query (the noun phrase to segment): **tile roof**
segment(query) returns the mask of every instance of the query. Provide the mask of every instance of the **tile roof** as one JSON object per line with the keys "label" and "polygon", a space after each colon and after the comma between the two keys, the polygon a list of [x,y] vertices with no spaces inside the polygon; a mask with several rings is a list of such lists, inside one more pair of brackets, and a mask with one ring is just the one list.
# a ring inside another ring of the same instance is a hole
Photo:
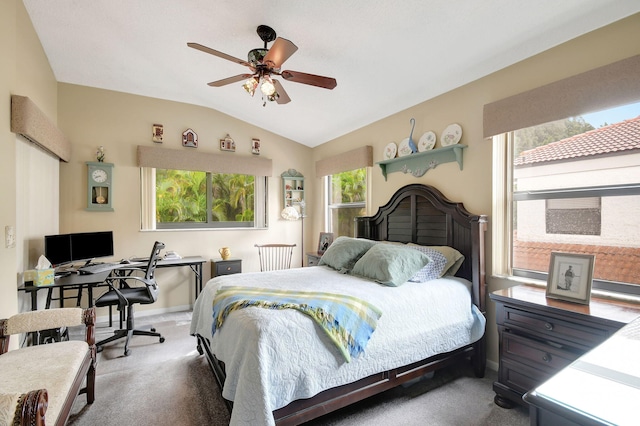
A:
{"label": "tile roof", "polygon": [[595,156],[633,150],[640,150],[640,116],[593,130],[523,152],[514,161],[515,166],[529,165],[539,163]]}
{"label": "tile roof", "polygon": [[537,271],[548,272],[551,252],[559,252],[583,254],[595,254],[594,279],[600,279],[627,283],[640,284],[640,274],[638,266],[640,262],[640,248],[590,245],[589,246],[574,244],[563,244],[543,242],[531,242],[514,240],[513,245],[513,262],[515,268]]}

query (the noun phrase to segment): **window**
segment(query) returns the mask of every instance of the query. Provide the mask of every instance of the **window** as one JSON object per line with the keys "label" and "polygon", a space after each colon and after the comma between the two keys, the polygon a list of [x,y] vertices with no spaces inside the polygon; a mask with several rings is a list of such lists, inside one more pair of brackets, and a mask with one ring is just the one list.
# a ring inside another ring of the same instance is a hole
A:
{"label": "window", "polygon": [[493,261],[498,268],[497,272],[546,280],[551,251],[595,254],[594,288],[636,294],[640,294],[640,223],[638,219],[640,210],[640,103],[523,129],[494,138],[494,155],[505,167],[503,172],[496,175],[507,183],[496,194],[496,203],[503,199],[503,213],[496,215],[496,228],[506,230],[498,240],[500,252],[494,252],[494,257],[504,257]]}
{"label": "window", "polygon": [[[143,185],[153,189],[151,196],[155,201],[154,207],[148,206],[143,213],[149,217],[153,216],[152,224],[143,227],[143,229],[180,229],[203,228],[262,228],[266,226],[266,178],[242,174],[233,174],[161,169],[147,169],[150,173],[143,173]],[[151,184],[154,174],[155,184]]]}
{"label": "window", "polygon": [[327,204],[327,229],[334,234],[334,238],[341,236],[355,236],[355,217],[366,215],[367,175],[367,168],[361,168],[327,176],[326,180]]}

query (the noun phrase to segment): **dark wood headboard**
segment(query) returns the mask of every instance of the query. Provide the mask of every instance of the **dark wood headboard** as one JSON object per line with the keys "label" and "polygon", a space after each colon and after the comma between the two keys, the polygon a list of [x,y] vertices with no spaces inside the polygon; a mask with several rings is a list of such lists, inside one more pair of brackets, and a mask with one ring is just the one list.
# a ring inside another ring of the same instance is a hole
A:
{"label": "dark wood headboard", "polygon": [[356,218],[356,237],[381,241],[410,242],[427,246],[450,246],[462,253],[466,258],[456,275],[467,279],[473,283],[473,302],[484,314],[485,310],[485,270],[484,235],[488,218],[484,215],[474,215],[467,211],[462,204],[449,201],[440,191],[433,187],[420,184],[410,184],[399,189],[384,206],[380,207],[374,216]]}

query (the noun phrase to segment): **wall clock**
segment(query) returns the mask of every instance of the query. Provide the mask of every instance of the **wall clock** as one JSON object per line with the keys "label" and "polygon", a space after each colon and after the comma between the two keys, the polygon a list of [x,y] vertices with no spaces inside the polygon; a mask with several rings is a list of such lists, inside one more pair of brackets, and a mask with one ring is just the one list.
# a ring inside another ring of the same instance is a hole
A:
{"label": "wall clock", "polygon": [[113,199],[113,169],[114,165],[110,163],[98,162],[86,162],[88,170],[87,177],[88,181],[87,186],[87,211],[114,211],[112,203]]}

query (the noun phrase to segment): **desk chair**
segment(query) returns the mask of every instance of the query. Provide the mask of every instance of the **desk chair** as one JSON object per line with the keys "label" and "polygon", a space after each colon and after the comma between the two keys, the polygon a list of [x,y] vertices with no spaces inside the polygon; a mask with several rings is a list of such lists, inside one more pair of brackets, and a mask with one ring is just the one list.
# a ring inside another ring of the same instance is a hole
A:
{"label": "desk chair", "polygon": [[261,271],[266,271],[286,269],[290,268],[293,249],[297,244],[268,244],[260,245],[256,244],[255,247],[257,247],[260,261],[260,265]]}
{"label": "desk chair", "polygon": [[[107,278],[106,282],[110,289],[95,301],[95,307],[116,306],[122,316],[126,308],[126,328],[114,331],[114,335],[97,343],[99,353],[105,344],[126,337],[124,352],[125,357],[131,353],[128,347],[132,335],[142,335],[158,337],[160,343],[164,342],[164,337],[153,328],[149,330],[134,329],[134,313],[133,308],[135,304],[153,304],[157,299],[159,290],[155,277],[156,264],[160,258],[159,253],[165,246],[162,242],[155,241],[146,269],[138,268],[120,268],[116,271],[119,275]],[[137,272],[144,273],[144,276],[133,275]],[[141,283],[145,285],[133,286]]]}

